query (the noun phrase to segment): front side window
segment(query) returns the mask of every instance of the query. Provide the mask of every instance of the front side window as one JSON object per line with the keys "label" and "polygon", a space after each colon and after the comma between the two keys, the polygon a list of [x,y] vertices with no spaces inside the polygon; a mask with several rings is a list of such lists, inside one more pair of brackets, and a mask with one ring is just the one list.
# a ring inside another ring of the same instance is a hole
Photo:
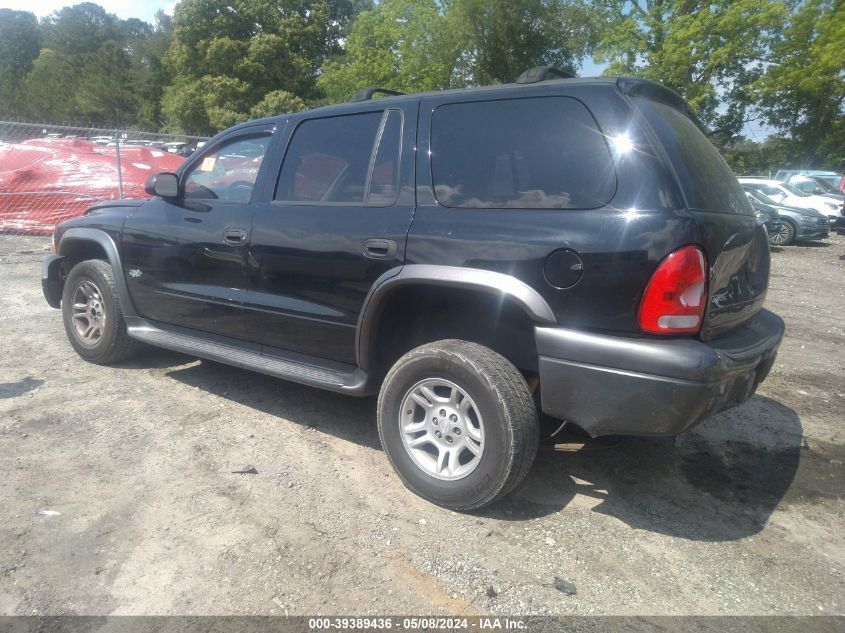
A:
{"label": "front side window", "polygon": [[580,102],[568,97],[545,97],[448,104],[437,108],[432,117],[431,158],[433,184],[438,203],[449,207],[590,209],[605,205],[615,194],[616,180],[609,148],[590,113]]}
{"label": "front side window", "polygon": [[282,202],[305,204],[363,204],[381,205],[390,204],[395,200],[398,189],[398,180],[402,119],[399,110],[384,111],[307,120],[301,123],[294,132],[284,159],[276,190],[275,199]]}
{"label": "front side window", "polygon": [[243,136],[225,141],[205,153],[183,178],[184,188],[184,198],[192,200],[214,200],[245,203],[250,201],[261,164],[266,153],[271,137],[270,132],[256,135]]}

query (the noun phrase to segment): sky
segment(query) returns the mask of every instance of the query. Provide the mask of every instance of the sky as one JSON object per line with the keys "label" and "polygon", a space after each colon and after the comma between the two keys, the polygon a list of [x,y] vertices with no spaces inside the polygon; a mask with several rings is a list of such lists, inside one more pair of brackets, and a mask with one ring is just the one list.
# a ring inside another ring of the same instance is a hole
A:
{"label": "sky", "polygon": [[[113,13],[123,19],[134,17],[151,23],[155,14],[159,9],[164,9],[171,14],[176,0],[92,0],[97,4],[105,8],[107,12]],[[77,4],[83,0],[0,0],[0,8],[5,8],[28,11],[34,13],[39,17],[43,17],[63,7]]]}

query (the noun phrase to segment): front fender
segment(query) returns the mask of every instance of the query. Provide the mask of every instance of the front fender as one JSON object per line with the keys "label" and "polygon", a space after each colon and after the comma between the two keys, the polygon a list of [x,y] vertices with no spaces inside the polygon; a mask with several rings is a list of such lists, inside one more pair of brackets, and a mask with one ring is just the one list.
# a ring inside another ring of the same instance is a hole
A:
{"label": "front fender", "polygon": [[58,254],[66,256],[74,243],[89,242],[97,244],[105,254],[106,258],[112,268],[123,315],[129,317],[138,316],[130,296],[118,250],[111,236],[103,230],[91,228],[73,227],[64,232],[58,246]]}

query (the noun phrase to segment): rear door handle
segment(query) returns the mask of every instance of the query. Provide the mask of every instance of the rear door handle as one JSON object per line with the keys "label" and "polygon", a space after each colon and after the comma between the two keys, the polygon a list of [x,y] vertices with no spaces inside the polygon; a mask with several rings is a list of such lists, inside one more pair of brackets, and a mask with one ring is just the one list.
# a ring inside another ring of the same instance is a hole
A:
{"label": "rear door handle", "polygon": [[391,258],[395,256],[398,250],[398,244],[393,240],[373,238],[364,241],[364,255],[371,258]]}
{"label": "rear door handle", "polygon": [[246,229],[238,227],[227,227],[223,229],[223,241],[228,244],[237,245],[245,243],[247,239],[248,233]]}

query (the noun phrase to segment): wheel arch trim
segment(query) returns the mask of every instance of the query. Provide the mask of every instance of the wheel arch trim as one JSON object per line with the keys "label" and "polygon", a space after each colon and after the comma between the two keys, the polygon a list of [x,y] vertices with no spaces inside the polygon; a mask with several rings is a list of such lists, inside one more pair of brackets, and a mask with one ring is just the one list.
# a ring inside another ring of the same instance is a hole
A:
{"label": "wheel arch trim", "polygon": [[356,336],[356,355],[359,367],[368,372],[371,368],[375,347],[375,337],[383,309],[392,293],[400,288],[414,285],[464,288],[499,296],[514,303],[537,325],[549,325],[557,322],[554,313],[541,295],[526,283],[510,275],[488,270],[465,267],[419,264],[410,264],[387,271],[376,280],[366,298],[358,320]]}
{"label": "wheel arch trim", "polygon": [[113,271],[121,304],[121,310],[125,316],[137,316],[134,306],[130,296],[117,246],[111,236],[105,231],[99,229],[75,227],[67,230],[62,236],[57,249],[60,255],[66,255],[68,246],[72,243],[79,242],[92,242],[102,248]]}

